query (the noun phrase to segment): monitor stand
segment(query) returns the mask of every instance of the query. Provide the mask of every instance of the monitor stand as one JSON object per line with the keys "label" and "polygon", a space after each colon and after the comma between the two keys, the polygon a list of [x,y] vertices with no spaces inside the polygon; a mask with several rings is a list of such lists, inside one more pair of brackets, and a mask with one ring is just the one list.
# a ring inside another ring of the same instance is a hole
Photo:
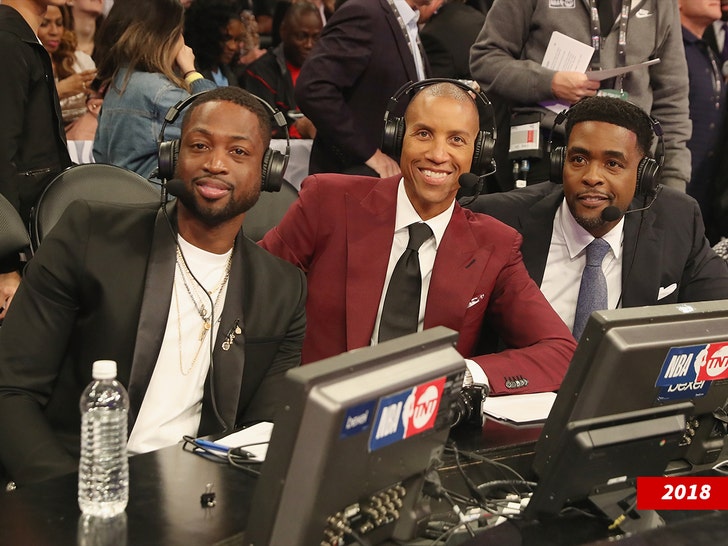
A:
{"label": "monitor stand", "polygon": [[629,508],[635,503],[636,497],[636,490],[633,486],[628,488],[590,495],[588,500],[609,518],[614,521],[621,516],[627,511],[626,515],[618,525],[619,528],[626,533],[637,533],[663,526],[665,523],[661,516],[654,510],[648,510],[638,511],[634,506],[630,511]]}

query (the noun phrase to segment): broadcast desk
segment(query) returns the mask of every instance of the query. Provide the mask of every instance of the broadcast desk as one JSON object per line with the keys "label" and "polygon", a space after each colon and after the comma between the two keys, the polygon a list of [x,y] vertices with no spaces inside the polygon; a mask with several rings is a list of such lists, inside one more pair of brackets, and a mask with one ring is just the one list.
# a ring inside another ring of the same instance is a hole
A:
{"label": "broadcast desk", "polygon": [[[37,546],[74,544],[81,545],[137,546],[152,545],[239,545],[246,522],[256,479],[237,469],[209,461],[174,446],[159,451],[130,458],[130,501],[124,516],[106,525],[83,522],[76,501],[76,475],[69,475],[0,495],[0,543]],[[578,515],[559,519],[547,524],[508,522],[490,529],[466,543],[470,546],[497,544],[501,546],[543,546],[588,544],[608,537],[604,522]],[[656,545],[728,544],[728,513],[688,514],[682,513],[668,520],[669,526],[620,541],[624,544]],[[515,430],[487,424],[483,435],[459,435],[457,442],[461,449],[476,449],[481,454],[509,465],[528,475],[538,429]],[[201,507],[200,498],[208,483],[216,494],[216,507],[206,508]],[[443,471],[445,485],[454,487],[458,479],[457,470],[451,467]],[[474,463],[468,466],[468,473],[478,482],[480,472],[489,473]],[[431,542],[416,540],[417,545]]]}

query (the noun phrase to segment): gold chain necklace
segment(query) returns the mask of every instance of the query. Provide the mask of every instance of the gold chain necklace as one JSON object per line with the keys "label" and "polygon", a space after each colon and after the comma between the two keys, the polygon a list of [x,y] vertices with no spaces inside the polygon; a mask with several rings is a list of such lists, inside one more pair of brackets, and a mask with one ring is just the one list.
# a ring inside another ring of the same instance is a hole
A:
{"label": "gold chain necklace", "polygon": [[177,252],[177,265],[185,288],[203,322],[199,337],[199,343],[189,367],[185,369],[183,362],[181,318],[179,299],[176,287],[177,282],[173,282],[173,293],[175,300],[177,319],[179,362],[180,373],[186,377],[195,367],[205,341],[208,331],[212,329],[212,311],[219,306],[228,281],[231,267],[232,251],[228,258],[223,275],[218,283],[210,290],[205,292],[211,297],[216,292],[218,292],[210,312],[208,312],[203,301],[199,296],[196,289],[191,289],[190,284],[195,287],[197,284],[178,247]]}

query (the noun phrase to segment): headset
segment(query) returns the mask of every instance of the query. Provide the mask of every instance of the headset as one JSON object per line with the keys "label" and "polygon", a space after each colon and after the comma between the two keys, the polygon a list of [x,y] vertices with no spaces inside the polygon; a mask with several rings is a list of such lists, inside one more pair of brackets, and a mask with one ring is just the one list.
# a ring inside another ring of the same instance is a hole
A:
{"label": "headset", "polygon": [[[264,100],[257,96],[249,93],[253,97],[259,101],[270,113],[277,126],[284,130],[286,139],[285,154],[269,148],[265,152],[262,160],[261,183],[261,191],[278,192],[282,185],[290,156],[290,140],[287,123],[284,115],[281,111],[274,108]],[[180,101],[169,109],[166,114],[160,132],[158,140],[158,163],[157,176],[165,182],[174,178],[179,153],[180,143],[179,139],[164,141],[164,133],[168,124],[175,122],[181,112],[197,99],[209,91],[204,91],[192,95]]]}
{"label": "headset", "polygon": [[[656,195],[665,154],[664,148],[663,129],[658,121],[645,113],[650,121],[653,132],[657,138],[655,158],[644,156],[638,165],[637,172],[635,196],[646,197],[652,197]],[[557,126],[565,122],[568,117],[569,108],[557,114],[552,127],[547,147],[549,151],[550,165],[550,181],[557,183],[562,183],[564,165],[566,160],[566,146],[552,147],[553,134]]]}
{"label": "headset", "polygon": [[406,127],[404,117],[393,116],[392,112],[401,98],[408,95],[412,95],[424,88],[439,83],[450,83],[470,93],[476,93],[476,104],[479,103],[487,110],[491,125],[487,130],[479,130],[475,143],[470,172],[479,177],[483,177],[495,173],[494,150],[496,138],[496,127],[494,110],[492,104],[483,92],[475,89],[463,81],[446,78],[431,78],[415,82],[409,82],[402,86],[389,100],[384,116],[384,128],[382,138],[381,150],[392,157],[400,158]]}

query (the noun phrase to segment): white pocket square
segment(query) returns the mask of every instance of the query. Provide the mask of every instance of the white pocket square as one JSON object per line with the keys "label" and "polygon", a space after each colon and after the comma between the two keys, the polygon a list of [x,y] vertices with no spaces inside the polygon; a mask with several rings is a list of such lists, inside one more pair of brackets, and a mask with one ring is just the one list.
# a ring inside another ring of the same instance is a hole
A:
{"label": "white pocket square", "polygon": [[467,306],[468,309],[481,302],[485,298],[485,294],[480,294],[470,300]]}
{"label": "white pocket square", "polygon": [[673,283],[666,287],[660,287],[658,293],[657,301],[658,299],[658,301],[666,297],[674,292],[677,288],[677,283]]}

